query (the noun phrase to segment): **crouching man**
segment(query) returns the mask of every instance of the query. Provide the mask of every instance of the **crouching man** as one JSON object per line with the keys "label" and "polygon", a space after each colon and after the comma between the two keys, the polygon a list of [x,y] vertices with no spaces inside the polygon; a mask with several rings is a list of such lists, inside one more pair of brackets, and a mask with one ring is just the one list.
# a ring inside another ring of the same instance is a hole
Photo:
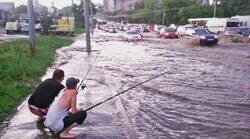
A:
{"label": "crouching man", "polygon": [[77,136],[74,134],[70,133],[70,130],[77,125],[81,125],[87,116],[87,113],[81,109],[77,109],[76,107],[77,93],[78,93],[76,89],[79,81],[78,79],[71,77],[66,80],[66,89],[62,90],[59,94],[55,99],[48,111],[44,125],[56,133],[60,133],[60,138],[74,138]]}
{"label": "crouching man", "polygon": [[44,81],[37,87],[35,91],[31,96],[28,101],[30,111],[34,114],[40,117],[40,121],[45,116],[46,116],[48,110],[54,99],[64,87],[61,83],[64,79],[64,71],[59,69],[56,69],[53,73],[53,78],[48,79]]}

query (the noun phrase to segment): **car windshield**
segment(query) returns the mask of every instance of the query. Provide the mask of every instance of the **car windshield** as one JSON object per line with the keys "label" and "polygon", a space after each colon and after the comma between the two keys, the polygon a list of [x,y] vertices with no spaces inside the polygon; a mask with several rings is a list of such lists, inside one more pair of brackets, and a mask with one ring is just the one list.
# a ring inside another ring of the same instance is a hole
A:
{"label": "car windshield", "polygon": [[130,31],[128,32],[127,33],[127,34],[132,35],[138,35],[139,33],[135,31]]}
{"label": "car windshield", "polygon": [[195,30],[196,34],[211,34],[211,32],[209,30],[205,29],[197,29]]}

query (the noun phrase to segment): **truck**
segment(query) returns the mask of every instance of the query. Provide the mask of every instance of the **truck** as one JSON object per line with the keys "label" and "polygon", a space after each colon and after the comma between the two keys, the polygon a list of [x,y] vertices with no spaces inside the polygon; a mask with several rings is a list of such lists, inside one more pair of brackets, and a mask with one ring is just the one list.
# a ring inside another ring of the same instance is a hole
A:
{"label": "truck", "polygon": [[62,17],[58,19],[57,19],[55,24],[50,27],[53,28],[55,33],[62,33],[67,34],[74,35],[75,28],[75,24],[74,17]]}
{"label": "truck", "polygon": [[229,35],[236,34],[236,33],[240,26],[240,21],[239,19],[231,18],[212,18],[208,20],[206,25],[204,26],[208,28],[208,30],[209,30],[214,33],[219,34],[223,32],[226,34],[224,35]]}

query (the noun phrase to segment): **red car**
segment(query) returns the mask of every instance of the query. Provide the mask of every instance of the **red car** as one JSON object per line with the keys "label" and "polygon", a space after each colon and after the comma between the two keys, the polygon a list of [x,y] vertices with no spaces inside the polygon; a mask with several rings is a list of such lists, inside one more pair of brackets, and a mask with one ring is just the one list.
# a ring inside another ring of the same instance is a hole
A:
{"label": "red car", "polygon": [[164,30],[166,31],[163,33],[163,38],[178,38],[178,34],[176,30],[177,29],[168,28]]}

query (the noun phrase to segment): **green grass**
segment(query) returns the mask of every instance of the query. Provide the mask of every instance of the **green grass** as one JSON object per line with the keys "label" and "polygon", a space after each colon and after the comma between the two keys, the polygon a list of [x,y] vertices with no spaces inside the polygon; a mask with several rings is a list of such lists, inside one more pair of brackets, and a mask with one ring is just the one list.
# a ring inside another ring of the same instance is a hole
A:
{"label": "green grass", "polygon": [[20,101],[23,97],[32,92],[34,88],[39,81],[41,76],[45,73],[46,69],[47,68],[52,65],[54,58],[55,50],[63,46],[66,46],[72,43],[72,41],[68,39],[60,37],[54,36],[48,35],[50,36],[37,36],[36,56],[31,56],[29,48],[28,41],[26,40],[18,40],[11,42],[0,43],[0,104],[0,121],[10,113]]}
{"label": "green grass", "polygon": [[76,34],[80,34],[85,32],[83,31],[85,31],[83,27],[77,27],[75,31]]}

